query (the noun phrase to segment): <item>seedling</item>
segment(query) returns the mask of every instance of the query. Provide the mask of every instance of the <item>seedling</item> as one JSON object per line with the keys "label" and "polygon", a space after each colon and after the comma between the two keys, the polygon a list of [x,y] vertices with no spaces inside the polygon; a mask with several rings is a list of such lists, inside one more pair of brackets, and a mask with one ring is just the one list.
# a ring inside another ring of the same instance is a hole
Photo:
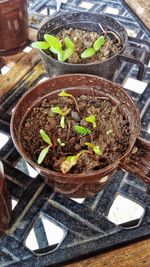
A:
{"label": "seedling", "polygon": [[60,146],[64,147],[65,145],[66,144],[62,142],[60,138],[58,138],[57,141],[58,142]]}
{"label": "seedling", "polygon": [[48,49],[54,54],[56,54],[59,61],[63,61],[63,62],[67,60],[72,54],[75,48],[75,46],[74,44],[69,37],[67,37],[64,39],[64,43],[66,47],[63,51],[62,44],[59,40],[59,39],[54,36],[47,33],[45,34],[44,35],[44,41],[40,41],[34,42],[32,43],[32,47],[42,50],[46,50]]}
{"label": "seedling", "polygon": [[95,127],[96,129],[96,116],[94,115],[90,115],[90,116],[85,118],[87,122],[93,123],[92,124],[94,129]]}
{"label": "seedling", "polygon": [[105,40],[104,36],[101,36],[94,42],[93,47],[87,49],[81,54],[81,58],[84,58],[82,59],[92,57],[96,52],[100,50],[101,47],[105,44]]}
{"label": "seedling", "polygon": [[63,161],[61,165],[61,170],[63,174],[68,173],[71,168],[76,165],[81,155],[85,153],[91,153],[90,151],[86,150],[82,150],[82,151],[77,154],[78,155],[73,156],[69,156]]}
{"label": "seedling", "polygon": [[109,135],[114,131],[112,129],[108,129],[106,132],[107,135]]}
{"label": "seedling", "polygon": [[74,127],[77,133],[81,134],[82,135],[91,134],[91,130],[87,128],[77,125],[74,126]]}
{"label": "seedling", "polygon": [[65,126],[65,116],[67,116],[71,110],[71,109],[60,110],[62,109],[58,106],[54,107],[51,108],[52,112],[57,114],[61,115],[60,124],[60,125],[63,129]]}
{"label": "seedling", "polygon": [[42,150],[39,155],[37,163],[40,164],[42,163],[45,158],[45,157],[49,151],[49,150],[52,145],[52,143],[49,137],[42,128],[40,131],[40,134],[45,143],[46,143],[49,145],[43,149]]}
{"label": "seedling", "polygon": [[68,97],[72,98],[76,106],[77,111],[80,113],[80,112],[76,99],[72,94],[68,93],[63,90],[58,94],[58,96],[63,97]]}
{"label": "seedling", "polygon": [[85,145],[92,148],[96,155],[101,156],[102,154],[102,148],[101,150],[100,146],[92,144],[93,143],[86,142]]}
{"label": "seedling", "polygon": [[32,43],[32,46],[33,48],[45,50],[49,48],[49,44],[45,41],[39,41]]}

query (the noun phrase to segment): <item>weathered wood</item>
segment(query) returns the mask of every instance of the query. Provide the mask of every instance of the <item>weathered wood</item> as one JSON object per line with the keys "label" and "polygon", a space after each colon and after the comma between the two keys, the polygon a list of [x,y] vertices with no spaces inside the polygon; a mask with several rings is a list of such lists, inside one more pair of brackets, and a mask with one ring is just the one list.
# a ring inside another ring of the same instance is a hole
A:
{"label": "weathered wood", "polygon": [[10,71],[3,76],[0,76],[0,98],[9,91],[15,86],[16,86],[19,81],[29,72],[33,69],[36,64],[40,61],[40,57],[38,51],[34,49],[32,49],[31,52],[26,54],[22,57],[16,63],[10,70]]}
{"label": "weathered wood", "polygon": [[74,264],[65,265],[65,267],[149,267],[150,265],[150,239],[148,239],[140,242],[117,249],[110,252],[104,253],[102,254],[88,259],[73,263]]}
{"label": "weathered wood", "polygon": [[125,0],[125,1],[129,6],[140,18],[143,22],[149,29],[150,31],[150,1],[148,0]]}
{"label": "weathered wood", "polygon": [[23,80],[25,80],[25,81],[27,85],[28,89],[30,89],[30,88],[35,81],[43,74],[45,73],[45,71],[42,64],[40,63],[38,64],[34,67],[32,71],[29,75],[25,76]]}

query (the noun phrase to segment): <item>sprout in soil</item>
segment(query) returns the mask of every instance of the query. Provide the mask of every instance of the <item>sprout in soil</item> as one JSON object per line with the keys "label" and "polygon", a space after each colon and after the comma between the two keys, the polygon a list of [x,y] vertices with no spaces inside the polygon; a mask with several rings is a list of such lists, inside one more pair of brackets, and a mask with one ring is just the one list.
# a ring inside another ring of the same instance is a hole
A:
{"label": "sprout in soil", "polygon": [[37,162],[39,164],[41,164],[45,158],[45,157],[47,154],[49,150],[52,145],[52,143],[49,137],[42,128],[40,131],[40,134],[45,143],[46,143],[49,145],[43,149],[42,150],[39,155]]}
{"label": "sprout in soil", "polygon": [[102,154],[102,148],[101,150],[100,146],[92,144],[93,143],[85,142],[85,145],[92,148],[92,149],[95,153],[96,155],[101,156]]}
{"label": "sprout in soil", "polygon": [[52,112],[57,114],[61,115],[60,125],[63,129],[65,126],[65,116],[67,116],[71,110],[70,108],[68,109],[65,108],[64,110],[60,110],[62,109],[58,106],[54,107],[52,107],[51,110]]}
{"label": "sprout in soil", "polygon": [[74,128],[76,132],[82,135],[91,134],[91,130],[87,128],[83,127],[79,125],[75,125]]}
{"label": "sprout in soil", "polygon": [[65,145],[66,144],[62,142],[60,138],[58,138],[57,141],[61,147],[64,147]]}
{"label": "sprout in soil", "polygon": [[112,129],[108,129],[106,132],[106,135],[110,135],[113,131]]}
{"label": "sprout in soil", "polygon": [[87,150],[84,150],[80,151],[77,155],[73,156],[68,156],[61,164],[61,170],[63,174],[64,172],[64,174],[69,172],[72,167],[76,165],[81,155],[85,153],[91,153],[91,152]]}
{"label": "sprout in soil", "polygon": [[63,50],[62,45],[62,43],[54,36],[47,33],[45,34],[44,35],[44,41],[40,41],[34,42],[32,43],[32,47],[35,48],[43,50],[45,50],[49,49],[52,53],[57,55],[57,59],[60,61],[66,61],[72,54],[75,48],[75,46],[71,39],[68,37],[67,36],[64,40],[64,43],[67,49]]}
{"label": "sprout in soil", "polygon": [[96,128],[96,116],[95,115],[91,115],[85,118],[87,122],[88,122],[92,123],[93,127],[93,129]]}
{"label": "sprout in soil", "polygon": [[77,111],[80,113],[80,112],[77,102],[75,98],[72,94],[68,93],[63,90],[58,94],[58,96],[63,97],[68,97],[72,98],[76,106]]}
{"label": "sprout in soil", "polygon": [[96,52],[100,50],[101,47],[105,44],[105,40],[104,36],[101,36],[94,42],[93,47],[87,49],[81,54],[81,58],[84,58],[82,59],[92,57]]}

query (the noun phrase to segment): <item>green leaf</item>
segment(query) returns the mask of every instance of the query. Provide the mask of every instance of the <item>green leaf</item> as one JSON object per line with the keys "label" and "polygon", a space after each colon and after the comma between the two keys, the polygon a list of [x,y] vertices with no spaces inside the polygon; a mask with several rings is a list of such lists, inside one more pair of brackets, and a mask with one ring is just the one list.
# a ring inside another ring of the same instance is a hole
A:
{"label": "green leaf", "polygon": [[83,143],[87,146],[88,146],[92,148],[94,147],[94,144],[87,142]]}
{"label": "green leaf", "polygon": [[65,60],[65,58],[64,51],[62,50],[58,52],[58,60],[62,62],[66,61]]}
{"label": "green leaf", "polygon": [[49,48],[50,46],[47,42],[43,41],[36,41],[38,42],[33,42],[32,45],[33,48],[42,49],[44,50]]}
{"label": "green leaf", "polygon": [[58,52],[61,51],[62,47],[61,43],[55,36],[47,34],[44,34],[44,38],[50,46],[51,48]]}
{"label": "green leaf", "polygon": [[87,122],[93,123],[92,124],[94,129],[95,127],[96,129],[96,116],[95,115],[91,115],[85,118]]}
{"label": "green leaf", "polygon": [[94,43],[93,47],[95,51],[97,51],[105,44],[105,40],[104,36],[100,36]]}
{"label": "green leaf", "polygon": [[94,151],[96,155],[101,156],[102,155],[102,151],[100,147],[101,146],[94,146],[93,148],[93,152]]}
{"label": "green leaf", "polygon": [[107,135],[111,134],[113,131],[112,129],[108,129],[106,132]]}
{"label": "green leaf", "polygon": [[75,156],[69,156],[68,155],[67,160],[72,161],[74,161],[79,157]]}
{"label": "green leaf", "polygon": [[52,53],[57,54],[58,54],[58,51],[52,47],[49,48],[49,49]]}
{"label": "green leaf", "polygon": [[58,96],[63,97],[72,97],[72,94],[65,92],[67,91],[62,90],[58,95]]}
{"label": "green leaf", "polygon": [[40,134],[43,140],[48,144],[50,145],[48,146],[52,146],[52,143],[49,137],[42,128],[40,131]]}
{"label": "green leaf", "polygon": [[87,58],[92,57],[95,53],[95,52],[94,48],[90,48],[86,49],[81,55],[81,58]]}
{"label": "green leaf", "polygon": [[58,60],[63,62],[67,60],[72,54],[73,53],[73,49],[69,48],[65,49],[67,50],[61,51],[58,53]]}
{"label": "green leaf", "polygon": [[58,138],[57,141],[58,142],[60,146],[64,147],[65,145],[66,144],[62,142],[60,138]]}
{"label": "green leaf", "polygon": [[64,59],[65,62],[73,53],[73,49],[69,48],[65,50],[64,53],[64,57],[65,61]]}
{"label": "green leaf", "polygon": [[60,126],[63,128],[65,128],[65,118],[66,117],[62,116],[60,122]]}
{"label": "green leaf", "polygon": [[52,112],[60,115],[63,115],[63,111],[61,110],[59,106],[55,106],[57,107],[53,107],[51,108]]}
{"label": "green leaf", "polygon": [[100,155],[98,156],[102,155],[102,151],[100,147],[100,146],[92,144],[93,143],[85,142],[85,146],[86,145],[92,148],[96,155]]}
{"label": "green leaf", "polygon": [[66,46],[71,49],[74,50],[75,46],[71,39],[67,36],[64,41],[65,41]]}
{"label": "green leaf", "polygon": [[42,163],[49,150],[50,146],[49,146],[45,148],[40,152],[37,163],[40,164]]}
{"label": "green leaf", "polygon": [[74,126],[74,127],[77,133],[82,134],[90,134],[91,132],[92,131],[84,127],[77,125]]}

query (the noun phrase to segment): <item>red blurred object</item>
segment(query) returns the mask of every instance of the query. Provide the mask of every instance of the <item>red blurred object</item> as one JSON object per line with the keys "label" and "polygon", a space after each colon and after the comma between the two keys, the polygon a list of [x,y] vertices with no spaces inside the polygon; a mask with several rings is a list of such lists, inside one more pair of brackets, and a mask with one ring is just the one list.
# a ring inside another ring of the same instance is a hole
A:
{"label": "red blurred object", "polygon": [[26,46],[28,38],[28,16],[27,9],[28,1],[26,0],[0,0],[0,51],[0,55],[5,55],[5,56],[9,55],[14,54],[22,50],[22,48]]}

